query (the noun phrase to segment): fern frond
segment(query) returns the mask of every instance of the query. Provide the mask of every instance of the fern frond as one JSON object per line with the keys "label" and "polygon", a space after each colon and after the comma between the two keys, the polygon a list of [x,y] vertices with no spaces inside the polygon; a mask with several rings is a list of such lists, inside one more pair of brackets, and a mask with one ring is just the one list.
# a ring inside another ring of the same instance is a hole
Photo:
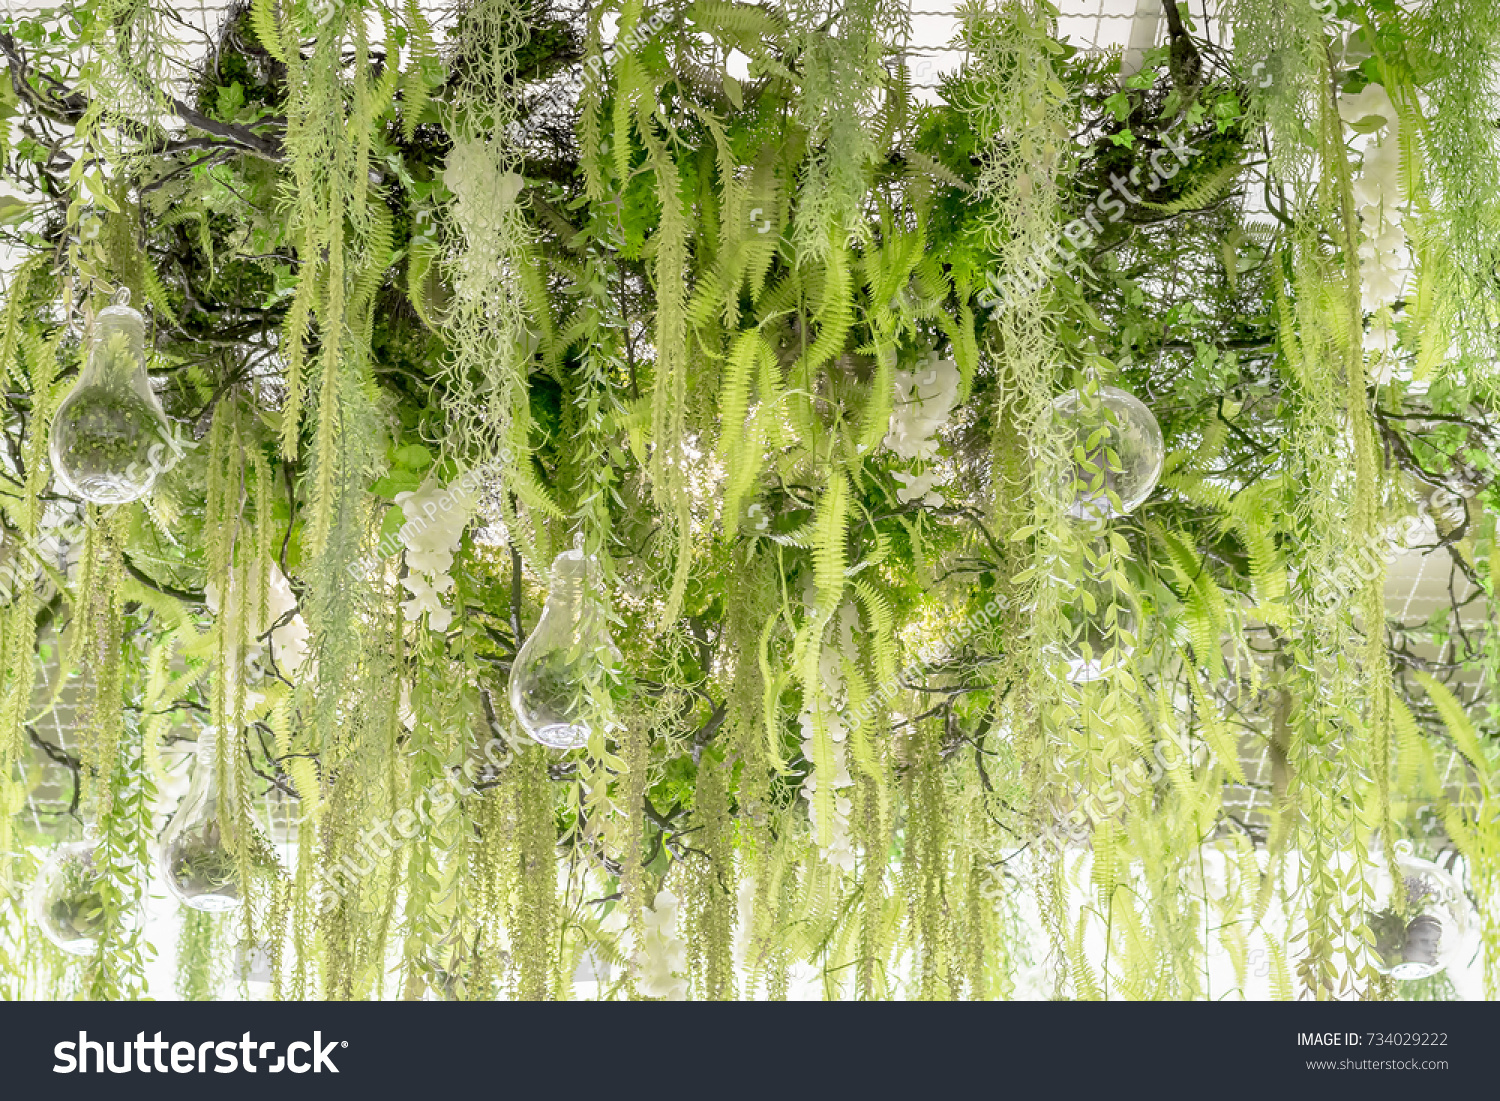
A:
{"label": "fern frond", "polygon": [[1157,204],[1141,198],[1139,202],[1143,208],[1165,214],[1175,214],[1204,208],[1218,198],[1245,171],[1239,160],[1229,159],[1222,166],[1198,180],[1185,192],[1177,198],[1167,203]]}
{"label": "fern frond", "polygon": [[1478,733],[1463,707],[1448,688],[1426,671],[1414,670],[1413,675],[1426,691],[1456,747],[1474,770],[1477,778],[1484,790],[1489,791],[1494,771],[1494,765],[1485,752]]}

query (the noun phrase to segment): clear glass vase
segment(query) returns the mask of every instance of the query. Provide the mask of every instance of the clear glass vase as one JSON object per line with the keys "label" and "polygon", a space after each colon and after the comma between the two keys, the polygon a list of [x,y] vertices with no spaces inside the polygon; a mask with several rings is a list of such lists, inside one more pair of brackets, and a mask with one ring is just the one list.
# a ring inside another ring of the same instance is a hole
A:
{"label": "clear glass vase", "polygon": [[159,867],[171,893],[187,907],[201,911],[220,912],[237,909],[241,904],[240,876],[236,861],[225,840],[219,819],[220,799],[217,777],[220,740],[216,731],[209,729],[201,734],[189,789],[163,833],[159,853]]}
{"label": "clear glass vase", "polygon": [[509,696],[516,718],[532,739],[554,749],[572,749],[584,745],[599,722],[597,703],[615,656],[604,603],[599,597],[599,571],[596,559],[576,548],[558,555],[551,569],[551,585],[541,619],[517,655],[509,681]]}
{"label": "clear glass vase", "polygon": [[149,493],[158,475],[174,458],[168,421],[146,373],[145,324],[142,314],[129,306],[129,291],[122,288],[112,304],[96,316],[86,361],[77,383],[54,415],[48,449],[56,478],[65,492],[96,504],[115,505],[136,500]]}
{"label": "clear glass vase", "polygon": [[1058,422],[1066,458],[1050,476],[1069,516],[1082,520],[1100,520],[1127,515],[1147,499],[1158,481],[1165,459],[1164,440],[1154,415],[1138,398],[1113,386],[1101,386],[1095,392],[1075,390],[1060,395],[1052,402],[1052,415]]}
{"label": "clear glass vase", "polygon": [[1472,907],[1456,877],[1441,866],[1415,856],[1410,841],[1395,842],[1396,858],[1395,876],[1382,871],[1378,888],[1399,891],[1401,908],[1394,907],[1370,914],[1367,920],[1373,940],[1373,966],[1379,971],[1399,980],[1420,980],[1462,964],[1462,943],[1474,919]]}
{"label": "clear glass vase", "polygon": [[1067,626],[1067,633],[1053,648],[1052,653],[1059,662],[1064,679],[1074,684],[1083,684],[1104,678],[1127,665],[1134,651],[1137,626],[1136,608],[1130,596],[1109,579],[1085,575],[1064,599],[1061,609]]}

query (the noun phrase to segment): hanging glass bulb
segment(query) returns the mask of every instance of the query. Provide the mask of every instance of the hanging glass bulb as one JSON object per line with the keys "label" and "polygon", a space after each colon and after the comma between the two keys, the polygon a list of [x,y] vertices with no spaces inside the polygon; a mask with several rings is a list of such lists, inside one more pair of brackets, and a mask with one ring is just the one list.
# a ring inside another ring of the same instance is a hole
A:
{"label": "hanging glass bulb", "polygon": [[32,919],[44,935],[58,948],[75,955],[90,955],[109,921],[101,888],[103,876],[97,856],[98,842],[92,835],[80,840],[61,844],[54,848],[42,865],[31,887],[28,900]]}
{"label": "hanging glass bulb", "polygon": [[163,833],[159,851],[159,866],[170,890],[185,905],[196,910],[220,912],[239,908],[242,898],[237,864],[224,839],[219,820],[220,802],[217,779],[219,735],[211,728],[201,733],[189,790]]}
{"label": "hanging glass bulb", "polygon": [[[1374,940],[1374,968],[1399,980],[1425,979],[1462,963],[1462,942],[1471,924],[1472,908],[1457,879],[1443,867],[1415,856],[1410,841],[1397,841],[1395,879],[1406,896],[1404,912],[1392,907],[1371,915],[1367,921]],[[1390,887],[1389,873],[1382,873],[1383,887]]]}
{"label": "hanging glass bulb", "polygon": [[509,680],[509,696],[514,713],[528,735],[541,744],[557,749],[573,749],[584,745],[599,721],[594,708],[605,678],[618,656],[610,636],[604,602],[598,598],[599,572],[596,558],[583,552],[580,539],[574,549],[558,554],[551,568],[551,585],[540,621],[517,655]]}
{"label": "hanging glass bulb", "polygon": [[1062,611],[1068,625],[1068,633],[1053,650],[1061,662],[1063,674],[1070,683],[1082,684],[1103,678],[1126,663],[1135,648],[1136,612],[1129,598],[1111,579],[1085,577],[1069,594],[1063,605]]}
{"label": "hanging glass bulb", "polygon": [[1072,390],[1057,397],[1052,404],[1053,415],[1063,423],[1063,442],[1069,454],[1053,477],[1068,513],[1076,519],[1095,520],[1123,516],[1142,504],[1153,490],[1162,471],[1165,452],[1161,430],[1151,411],[1134,396],[1116,387],[1102,386],[1095,392]]}
{"label": "hanging glass bulb", "polygon": [[146,495],[171,453],[168,422],[146,374],[144,317],[129,305],[129,290],[121,288],[112,305],[98,312],[86,362],[78,382],[54,415],[49,444],[51,462],[58,481],[67,492],[97,504],[123,504]]}

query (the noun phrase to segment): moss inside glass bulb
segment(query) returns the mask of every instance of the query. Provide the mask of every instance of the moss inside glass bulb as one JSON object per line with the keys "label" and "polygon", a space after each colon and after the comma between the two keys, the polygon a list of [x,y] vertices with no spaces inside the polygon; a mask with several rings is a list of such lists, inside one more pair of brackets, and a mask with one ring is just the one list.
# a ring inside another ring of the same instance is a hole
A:
{"label": "moss inside glass bulb", "polygon": [[102,321],[86,367],[78,383],[54,415],[49,451],[62,488],[96,504],[120,504],[138,499],[148,492],[169,454],[166,419],[146,379],[138,316],[127,310],[134,320],[109,319]]}
{"label": "moss inside glass bulb", "polygon": [[95,866],[92,849],[75,844],[57,853],[39,875],[33,909],[34,915],[44,934],[59,947],[73,954],[86,954],[104,931],[107,923],[107,910],[101,890],[101,876]]}
{"label": "moss inside glass bulb", "polygon": [[54,927],[62,934],[90,940],[96,939],[103,931],[105,924],[105,908],[103,898],[96,886],[97,880],[90,878],[70,885],[52,904],[50,913]]}
{"label": "moss inside glass bulb", "polygon": [[575,748],[586,743],[590,732],[588,724],[570,717],[584,715],[587,704],[587,687],[585,679],[590,672],[584,661],[569,656],[565,651],[554,651],[546,655],[533,667],[521,693],[521,699],[527,715],[534,716],[532,735],[539,741],[554,748]]}
{"label": "moss inside glass bulb", "polygon": [[187,904],[199,909],[231,909],[238,905],[240,896],[237,867],[215,821],[198,828],[186,829],[177,834],[166,847],[163,863],[174,893]]}
{"label": "moss inside glass bulb", "polygon": [[154,411],[148,403],[133,393],[101,389],[81,394],[61,411],[55,424],[61,467],[66,479],[88,500],[103,503],[119,503],[140,497],[154,480],[152,446],[161,442]]}
{"label": "moss inside glass bulb", "polygon": [[225,911],[238,907],[243,897],[238,862],[227,842],[219,817],[217,770],[220,745],[217,732],[209,729],[201,735],[189,790],[164,831],[159,852],[159,867],[172,893],[188,908],[207,911]]}
{"label": "moss inside glass bulb", "polygon": [[1406,921],[1393,910],[1387,909],[1371,916],[1368,921],[1376,952],[1387,969],[1401,963],[1406,931]]}

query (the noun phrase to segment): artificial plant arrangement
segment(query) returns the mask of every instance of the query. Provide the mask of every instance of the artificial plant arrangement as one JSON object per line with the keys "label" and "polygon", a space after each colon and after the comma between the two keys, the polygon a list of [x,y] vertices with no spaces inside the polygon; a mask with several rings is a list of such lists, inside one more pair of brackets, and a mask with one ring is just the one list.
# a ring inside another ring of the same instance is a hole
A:
{"label": "artificial plant arrangement", "polygon": [[[183,994],[199,997],[258,957],[275,998],[566,998],[586,957],[605,997],[1214,998],[1260,992],[1281,997],[1403,997],[1403,981],[1372,963],[1372,915],[1409,908],[1376,874],[1409,839],[1460,876],[1477,932],[1464,960],[1489,998],[1500,992],[1500,816],[1496,812],[1496,398],[1500,19],[1484,0],[1308,5],[1238,0],[1213,20],[1166,0],[1165,43],[1140,55],[1085,50],[1061,38],[1048,0],[970,0],[954,21],[963,63],[919,95],[902,1],[477,0],[443,12],[415,0],[252,0],[201,31],[158,0],[93,0],[4,21],[0,91],[0,229],[10,257],[0,335],[5,596],[0,624],[0,874],[10,883],[83,816],[95,823],[106,925],[87,960],[59,961],[16,905],[0,903],[0,995],[139,995],[150,942],[124,915],[143,898],[179,742],[216,730],[215,889],[237,883],[231,914],[190,913],[177,943]],[[103,502],[72,491],[56,451],[78,372],[120,287],[150,324],[141,353],[171,432],[147,483]],[[1386,568],[1406,535],[1448,576],[1451,602],[1421,620],[1386,606]]]}

